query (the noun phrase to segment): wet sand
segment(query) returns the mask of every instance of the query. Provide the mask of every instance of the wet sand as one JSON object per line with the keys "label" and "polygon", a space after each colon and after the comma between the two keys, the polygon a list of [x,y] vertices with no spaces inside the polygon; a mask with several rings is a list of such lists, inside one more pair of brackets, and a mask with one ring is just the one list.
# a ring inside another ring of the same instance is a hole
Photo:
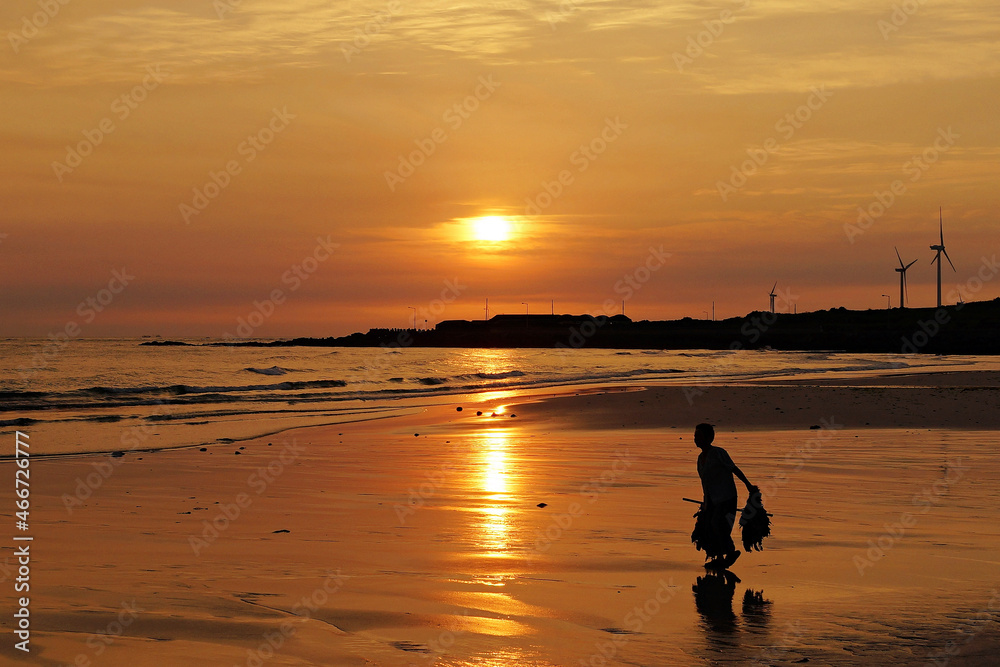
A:
{"label": "wet sand", "polygon": [[[680,387],[612,388],[545,400],[498,394],[465,399],[395,419],[303,429],[244,443],[168,451],[37,459],[32,465],[32,652],[26,661],[11,646],[13,548],[4,547],[3,664],[76,665],[397,665],[500,666],[786,664],[993,664],[1000,644],[1000,463],[996,454],[998,412],[990,378],[943,387],[701,386],[691,402]],[[718,440],[761,489],[775,525],[763,551],[744,554],[729,578],[707,576],[689,539],[695,506],[680,499],[700,496],[691,426],[705,419],[719,424]],[[13,465],[3,461],[4,476],[13,478]]]}

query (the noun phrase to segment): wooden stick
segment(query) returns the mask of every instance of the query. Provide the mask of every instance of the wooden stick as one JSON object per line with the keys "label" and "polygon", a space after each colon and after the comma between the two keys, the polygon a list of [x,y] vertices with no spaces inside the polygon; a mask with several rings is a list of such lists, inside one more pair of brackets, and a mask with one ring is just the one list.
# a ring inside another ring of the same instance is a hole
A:
{"label": "wooden stick", "polygon": [[[704,504],[700,501],[695,500],[684,497],[682,497],[682,500],[700,505]],[[737,511],[741,513],[745,510],[742,508],[738,508]],[[766,513],[768,517],[774,516],[770,513]]]}

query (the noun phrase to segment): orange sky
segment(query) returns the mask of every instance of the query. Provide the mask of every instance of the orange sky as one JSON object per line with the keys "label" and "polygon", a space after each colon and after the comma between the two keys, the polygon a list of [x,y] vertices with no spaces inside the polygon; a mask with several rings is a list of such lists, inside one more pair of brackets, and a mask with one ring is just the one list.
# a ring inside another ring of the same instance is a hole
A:
{"label": "orange sky", "polygon": [[[766,308],[772,283],[795,295],[798,311],[833,307],[870,308],[899,299],[894,245],[908,263],[911,306],[934,306],[933,252],[939,204],[944,208],[946,246],[958,272],[946,267],[945,292],[968,282],[1000,248],[997,220],[1000,160],[1000,11],[992,0],[910,4],[894,13],[892,2],[625,2],[517,0],[325,2],[321,0],[11,1],[0,7],[0,142],[0,270],[4,282],[2,336],[45,336],[75,323],[79,336],[224,336],[259,309],[253,336],[338,335],[375,326],[405,326],[419,309],[430,320],[481,317],[486,296],[493,312],[549,311],[598,313],[627,297],[626,313],[637,320],[704,316],[714,299],[720,318]],[[472,219],[489,214],[510,217],[509,240],[484,244],[471,237]],[[898,195],[867,229],[856,228],[859,206],[876,212],[895,181]],[[966,301],[1000,297],[1000,276],[965,292]],[[648,274],[640,269],[660,246],[670,256]]]}

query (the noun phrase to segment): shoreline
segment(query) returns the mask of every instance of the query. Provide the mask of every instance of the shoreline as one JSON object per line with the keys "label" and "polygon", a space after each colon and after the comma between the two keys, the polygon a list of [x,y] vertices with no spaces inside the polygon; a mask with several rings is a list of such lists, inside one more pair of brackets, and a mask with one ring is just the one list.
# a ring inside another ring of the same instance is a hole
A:
{"label": "shoreline", "polygon": [[[692,382],[689,377],[675,380],[595,382],[508,388],[396,398],[383,401],[359,401],[336,415],[277,416],[306,423],[291,424],[272,430],[251,429],[251,422],[267,418],[266,413],[251,420],[236,416],[210,424],[210,430],[196,442],[172,443],[156,447],[152,436],[160,424],[135,423],[91,424],[94,428],[120,435],[113,445],[84,451],[40,452],[37,456],[72,456],[107,455],[116,452],[148,453],[176,449],[223,446],[279,435],[294,430],[384,420],[460,406],[492,413],[499,404],[520,405],[521,417],[559,421],[571,429],[577,423],[597,429],[624,428],[628,429],[686,427],[706,420],[720,427],[803,429],[821,425],[824,419],[844,420],[840,424],[858,428],[927,428],[1000,429],[1000,371],[917,371],[905,369],[893,372],[862,371],[837,375],[758,376],[723,382]],[[16,426],[18,430],[42,430],[48,440],[60,440],[59,436],[79,427],[71,423],[41,422]],[[166,426],[183,427],[189,432],[191,419],[169,421]],[[642,391],[643,395],[634,401],[622,395]],[[0,461],[12,459],[12,455],[0,455]],[[660,412],[652,412],[651,407],[660,406]],[[973,411],[970,401],[980,407]]]}

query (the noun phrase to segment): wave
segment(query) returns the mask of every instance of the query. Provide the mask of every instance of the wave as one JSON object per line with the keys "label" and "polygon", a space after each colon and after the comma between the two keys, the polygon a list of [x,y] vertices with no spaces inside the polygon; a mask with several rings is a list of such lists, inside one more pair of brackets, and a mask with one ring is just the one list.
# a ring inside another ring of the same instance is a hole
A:
{"label": "wave", "polygon": [[36,423],[37,420],[29,418],[17,418],[19,419],[4,420],[0,420],[0,427],[16,426],[17,427],[25,426],[29,426]]}
{"label": "wave", "polygon": [[0,391],[0,401],[5,401],[22,399],[27,398],[43,398],[49,396],[51,392],[33,391]]}
{"label": "wave", "polygon": [[730,350],[717,350],[702,352],[677,352],[676,355],[681,357],[696,358],[714,358],[724,356],[732,356],[738,353],[734,350]]}
{"label": "wave", "polygon": [[130,387],[119,388],[100,386],[77,390],[69,393],[98,395],[111,395],[118,396],[129,395],[152,394],[185,395],[190,394],[265,391],[273,390],[277,391],[319,388],[344,387],[347,383],[343,380],[322,380],[298,381],[289,381],[269,384],[204,386],[184,385],[152,386]]}
{"label": "wave", "polygon": [[285,368],[277,366],[273,366],[268,368],[260,368],[248,367],[242,370],[258,374],[275,376],[278,375],[284,375],[292,372],[296,372],[295,369]]}
{"label": "wave", "polygon": [[492,373],[480,372],[456,376],[456,379],[464,380],[475,379],[484,379],[488,380],[495,379],[504,379],[514,377],[524,377],[527,373],[517,370],[505,371],[507,372]]}

